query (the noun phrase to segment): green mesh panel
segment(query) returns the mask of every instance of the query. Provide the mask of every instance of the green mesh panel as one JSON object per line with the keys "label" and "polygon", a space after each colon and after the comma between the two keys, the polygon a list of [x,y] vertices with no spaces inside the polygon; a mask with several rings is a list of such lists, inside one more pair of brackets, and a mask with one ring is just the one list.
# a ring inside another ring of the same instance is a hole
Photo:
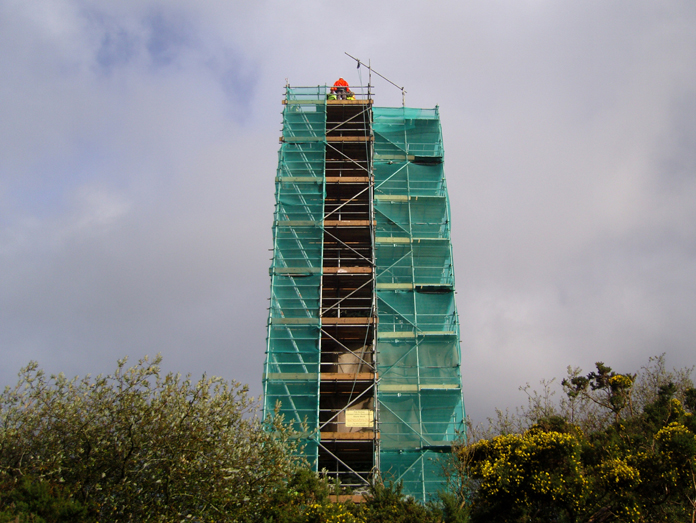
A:
{"label": "green mesh panel", "polygon": [[[320,226],[324,211],[325,191],[324,187],[325,147],[322,140],[325,134],[325,87],[305,89],[287,89],[283,118],[283,142],[280,149],[276,181],[276,206],[273,228],[274,249],[271,269],[271,293],[264,384],[264,415],[280,414],[294,429],[312,434],[318,426],[320,354],[319,349],[320,332],[319,323],[323,232]],[[311,437],[304,441],[302,453],[312,466],[317,466],[317,442]]]}
{"label": "green mesh panel", "polygon": [[380,364],[383,370],[380,376],[380,384],[382,392],[412,392],[439,386],[458,389],[460,381],[460,359],[457,335],[453,335],[425,336],[417,338],[401,339],[383,339],[379,341],[380,357]]}
{"label": "green mesh panel", "polygon": [[419,164],[403,161],[388,161],[382,160],[379,171],[375,172],[375,195],[377,199],[389,195],[434,196],[446,196],[446,188],[442,163]]}
{"label": "green mesh panel", "polygon": [[446,455],[435,451],[415,451],[406,449],[394,451],[382,451],[380,454],[382,473],[385,480],[402,481],[404,487],[403,492],[420,500],[432,499],[437,492],[444,489],[446,485],[442,473],[443,467],[446,463]]}
{"label": "green mesh panel", "polygon": [[443,456],[463,430],[464,408],[461,392],[459,329],[454,296],[454,278],[450,240],[450,212],[443,167],[443,150],[438,111],[403,108],[373,108],[374,153],[375,269],[378,318],[377,344],[379,381],[377,394],[379,411],[380,443],[380,466],[383,477],[404,482],[404,492],[424,501],[433,497],[444,485],[441,470]]}
{"label": "green mesh panel", "polygon": [[[319,348],[318,344],[319,332],[318,326],[275,324],[272,319],[269,331],[268,350],[266,364],[266,372],[264,377],[265,391],[264,397],[266,414],[270,415],[275,409],[296,430],[313,430],[318,424],[318,414]],[[313,454],[306,454],[307,458],[312,461],[317,457]],[[311,446],[307,450],[317,449]]]}
{"label": "green mesh panel", "polygon": [[274,283],[271,296],[271,308],[270,315],[272,319],[293,318],[318,318],[318,312],[320,301],[320,275],[304,276],[300,277],[281,274],[274,278]]}
{"label": "green mesh panel", "polygon": [[382,286],[405,285],[413,286],[413,249],[410,243],[405,244],[401,243],[377,243],[375,247],[376,257],[376,280],[378,289]]}
{"label": "green mesh panel", "polygon": [[454,285],[454,276],[451,251],[451,247],[449,242],[430,242],[420,241],[412,245],[413,257],[414,282],[418,285],[451,286]]}
{"label": "green mesh panel", "polygon": [[326,111],[325,112],[326,88],[322,86],[315,88],[287,88],[286,103],[283,113],[283,139],[291,141],[295,140],[304,141],[323,140],[325,133]]}
{"label": "green mesh panel", "polygon": [[294,87],[286,86],[286,102],[289,103],[295,102],[304,103],[323,103],[330,89],[328,86],[320,85],[321,86],[309,87]]}
{"label": "green mesh panel", "polygon": [[293,273],[291,269],[295,268],[295,273],[304,275],[311,274],[313,269],[320,270],[322,250],[322,238],[317,227],[313,226],[307,227],[291,227],[281,223],[276,226],[275,233],[274,260],[272,270],[274,274],[284,274]]}
{"label": "green mesh panel", "polygon": [[320,182],[324,172],[324,163],[325,149],[323,143],[313,142],[307,143],[282,143],[279,155],[278,177],[282,179],[291,179],[295,177],[305,177],[316,178],[316,180],[309,180]]}
{"label": "green mesh panel", "polygon": [[375,134],[375,161],[382,160],[394,160],[393,156],[401,156],[410,155],[420,158],[428,159],[439,158],[443,157],[443,150],[438,109],[390,108],[373,108],[373,130]]}

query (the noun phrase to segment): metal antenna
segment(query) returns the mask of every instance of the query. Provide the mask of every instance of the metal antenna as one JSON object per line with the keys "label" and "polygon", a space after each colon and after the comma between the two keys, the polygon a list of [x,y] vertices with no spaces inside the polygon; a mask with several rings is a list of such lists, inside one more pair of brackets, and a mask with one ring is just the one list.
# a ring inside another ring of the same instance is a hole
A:
{"label": "metal antenna", "polygon": [[346,52],[344,53],[354,60],[358,62],[358,65],[364,65],[368,67],[370,80],[371,83],[371,75],[373,71],[377,75],[396,87],[401,90],[402,96],[402,106],[405,106],[405,93],[406,95],[405,87],[399,86],[378,72],[372,69],[370,64],[366,64],[359,59],[353,56]]}

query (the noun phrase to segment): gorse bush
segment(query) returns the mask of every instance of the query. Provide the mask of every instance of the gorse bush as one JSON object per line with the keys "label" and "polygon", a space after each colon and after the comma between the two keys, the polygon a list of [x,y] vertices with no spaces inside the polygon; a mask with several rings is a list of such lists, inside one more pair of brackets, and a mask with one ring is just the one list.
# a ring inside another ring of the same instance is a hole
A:
{"label": "gorse bush", "polygon": [[658,358],[641,374],[622,374],[599,362],[596,370],[584,376],[574,369],[563,383],[567,398],[555,407],[533,395],[526,420],[535,423],[524,431],[502,434],[461,446],[456,453],[458,469],[469,478],[471,488],[468,493],[473,522],[636,522],[696,522],[696,417],[694,413],[696,390],[688,376],[690,371],[665,372],[662,358]]}

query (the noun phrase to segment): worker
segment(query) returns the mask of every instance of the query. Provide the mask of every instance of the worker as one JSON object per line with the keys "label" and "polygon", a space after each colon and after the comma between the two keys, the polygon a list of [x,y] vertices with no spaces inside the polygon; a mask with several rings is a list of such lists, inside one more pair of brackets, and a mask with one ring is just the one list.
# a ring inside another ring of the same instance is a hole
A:
{"label": "worker", "polygon": [[331,88],[331,92],[336,95],[337,98],[345,100],[347,97],[347,93],[350,92],[349,85],[341,76],[334,84]]}

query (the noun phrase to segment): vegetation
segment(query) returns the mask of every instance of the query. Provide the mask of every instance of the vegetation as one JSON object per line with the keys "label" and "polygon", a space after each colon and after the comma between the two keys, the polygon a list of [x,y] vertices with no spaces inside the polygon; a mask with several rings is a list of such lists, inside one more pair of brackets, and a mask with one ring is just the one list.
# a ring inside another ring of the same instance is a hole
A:
{"label": "vegetation", "polygon": [[0,506],[6,517],[24,515],[35,517],[27,521],[174,521],[193,519],[200,521],[250,520],[276,489],[298,466],[292,434],[279,423],[273,432],[264,432],[254,414],[254,404],[245,387],[216,378],[204,377],[196,383],[187,376],[160,373],[159,358],[151,362],[146,358],[130,369],[122,359],[112,375],[68,380],[62,375],[48,377],[33,363],[21,371],[19,382],[14,388],[6,388],[0,399]]}
{"label": "vegetation", "polygon": [[376,482],[363,504],[331,502],[331,494],[341,490],[326,477],[309,471],[297,454],[297,437],[277,417],[273,432],[263,431],[253,402],[242,385],[204,376],[200,381],[160,372],[158,360],[144,359],[129,369],[122,360],[112,375],[70,380],[61,375],[48,377],[33,363],[21,371],[19,383],[0,395],[0,522],[92,522],[101,521],[311,523],[396,522],[400,523],[565,522],[696,522],[696,393],[689,369],[666,371],[663,355],[635,373],[619,373],[600,362],[588,375],[574,368],[560,384],[563,396],[556,402],[552,382],[543,382],[539,393],[526,386],[528,405],[512,414],[500,411],[487,427],[470,427],[469,440],[455,446],[445,473],[448,488],[425,506],[403,495],[400,484]]}
{"label": "vegetation", "polygon": [[664,357],[655,358],[639,374],[617,373],[599,361],[595,370],[585,376],[572,368],[562,384],[566,397],[557,405],[551,401],[548,387],[540,394],[531,394],[528,408],[521,411],[515,421],[518,431],[510,431],[510,417],[499,413],[497,426],[503,433],[460,447],[457,452],[459,471],[469,477],[471,522],[610,522],[696,522],[696,390],[689,379],[690,369],[668,372],[664,369]]}

